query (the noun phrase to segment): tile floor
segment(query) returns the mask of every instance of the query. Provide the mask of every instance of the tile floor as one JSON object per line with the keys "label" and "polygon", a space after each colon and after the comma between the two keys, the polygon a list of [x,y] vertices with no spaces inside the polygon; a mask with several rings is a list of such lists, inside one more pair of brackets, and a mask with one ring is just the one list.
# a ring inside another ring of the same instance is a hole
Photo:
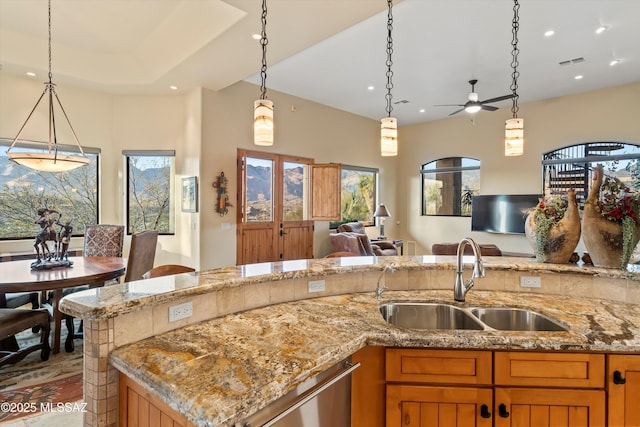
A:
{"label": "tile floor", "polygon": [[71,412],[69,413],[51,413],[23,418],[13,421],[9,421],[4,423],[0,422],[1,427],[56,427],[60,426],[69,427],[83,427],[83,417],[81,412]]}

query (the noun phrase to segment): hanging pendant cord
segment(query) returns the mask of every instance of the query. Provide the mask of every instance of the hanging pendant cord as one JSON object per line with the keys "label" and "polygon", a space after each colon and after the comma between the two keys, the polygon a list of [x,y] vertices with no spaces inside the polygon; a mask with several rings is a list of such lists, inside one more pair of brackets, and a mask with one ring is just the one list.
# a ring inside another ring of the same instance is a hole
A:
{"label": "hanging pendant cord", "polygon": [[511,64],[512,70],[512,78],[511,89],[513,93],[512,104],[511,110],[514,118],[517,118],[517,114],[519,109],[518,104],[518,100],[519,96],[517,92],[518,87],[517,80],[519,76],[519,72],[517,70],[518,64],[519,66],[518,57],[519,52],[518,45],[519,16],[518,12],[520,6],[518,0],[514,0],[514,5],[513,9],[514,15],[512,22],[512,33],[513,37],[511,42],[512,46],[512,60]]}
{"label": "hanging pendant cord", "polygon": [[262,48],[262,55],[261,78],[261,92],[260,99],[266,99],[266,90],[267,68],[266,54],[268,41],[266,32],[267,18],[267,5],[266,0],[263,0],[262,5],[262,13],[261,18],[262,26],[260,43]]}
{"label": "hanging pendant cord", "polygon": [[387,32],[388,30],[387,39],[387,46],[386,50],[387,54],[387,61],[386,59],[387,71],[386,75],[387,77],[387,82],[386,86],[387,90],[386,99],[386,112],[388,113],[388,117],[391,117],[391,113],[393,109],[392,104],[392,92],[393,84],[392,80],[393,76],[392,66],[393,64],[392,60],[393,46],[392,32],[393,28],[393,19],[392,10],[393,2],[392,0],[388,0],[388,9]]}

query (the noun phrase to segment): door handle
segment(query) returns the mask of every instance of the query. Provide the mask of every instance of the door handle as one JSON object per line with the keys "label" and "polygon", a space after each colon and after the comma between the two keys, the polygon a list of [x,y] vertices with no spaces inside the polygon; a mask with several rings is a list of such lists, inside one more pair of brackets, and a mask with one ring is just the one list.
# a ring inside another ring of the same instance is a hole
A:
{"label": "door handle", "polygon": [[483,418],[491,418],[491,413],[489,410],[488,406],[486,404],[482,404],[480,410],[480,416]]}
{"label": "door handle", "polygon": [[286,234],[289,234],[287,233],[282,230],[280,230],[280,236],[282,236]]}
{"label": "door handle", "polygon": [[499,412],[499,416],[503,418],[508,418],[510,414],[507,409],[506,405],[504,404],[500,404],[498,408]]}
{"label": "door handle", "polygon": [[620,371],[616,370],[613,374],[613,380],[614,384],[618,384],[618,385],[627,383],[626,382],[626,379],[622,374]]}

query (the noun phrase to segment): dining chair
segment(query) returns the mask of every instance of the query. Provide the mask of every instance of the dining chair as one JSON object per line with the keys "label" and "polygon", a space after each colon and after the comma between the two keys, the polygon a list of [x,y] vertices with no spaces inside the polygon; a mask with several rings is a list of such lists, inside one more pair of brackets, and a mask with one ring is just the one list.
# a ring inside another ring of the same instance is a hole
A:
{"label": "dining chair", "polygon": [[[124,233],[124,225],[101,224],[85,225],[84,243],[83,248],[83,256],[88,257],[102,256],[107,257],[122,257],[123,253]],[[75,329],[73,316],[64,313],[63,317],[68,333],[65,342],[65,350],[71,353],[74,349],[73,339],[83,339],[83,325],[81,321],[77,332]],[[63,296],[83,290],[88,289],[88,286],[80,286],[73,288],[68,288],[63,291]],[[115,283],[118,283],[116,278]]]}
{"label": "dining chair", "polygon": [[94,225],[86,225],[85,230],[83,256],[98,256],[121,257],[123,253],[124,233],[124,225],[96,224]]}
{"label": "dining chair", "polygon": [[129,253],[127,259],[127,269],[126,267],[124,282],[139,280],[143,280],[143,274],[152,269],[154,264],[158,235],[158,231],[154,230],[146,230],[132,235]]}
{"label": "dining chair", "polygon": [[177,274],[189,272],[193,272],[196,270],[190,267],[174,264],[168,264],[155,267],[148,271],[143,274],[142,277],[143,279],[147,279]]}
{"label": "dining chair", "polygon": [[[50,315],[46,309],[39,309],[35,310],[25,309],[20,309],[0,308],[0,340],[4,343],[10,342],[10,338],[14,339],[15,346],[11,347],[3,347],[0,351],[0,367],[7,364],[15,363],[21,360],[33,351],[41,350],[40,358],[44,361],[48,360],[50,352],[49,340],[50,328]],[[21,349],[15,340],[15,335],[25,330],[34,328],[39,328],[41,335],[40,342]]]}

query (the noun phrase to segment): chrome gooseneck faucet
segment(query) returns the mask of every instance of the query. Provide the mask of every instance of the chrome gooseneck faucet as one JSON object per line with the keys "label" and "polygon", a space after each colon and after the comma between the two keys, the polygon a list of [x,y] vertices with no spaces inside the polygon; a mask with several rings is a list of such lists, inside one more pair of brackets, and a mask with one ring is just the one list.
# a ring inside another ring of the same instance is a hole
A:
{"label": "chrome gooseneck faucet", "polygon": [[382,293],[388,288],[384,285],[381,286],[381,282],[384,276],[385,276],[385,272],[388,270],[394,273],[395,271],[394,267],[390,264],[386,264],[388,265],[385,265],[378,279],[375,294],[375,298],[379,300],[381,299],[382,295]]}
{"label": "chrome gooseneck faucet", "polygon": [[[460,242],[457,249],[456,274],[454,286],[454,299],[457,301],[464,302],[466,293],[474,286],[474,279],[480,277],[485,277],[485,272],[480,249],[476,242],[472,239],[468,237],[464,237]],[[472,274],[470,279],[466,283],[463,279],[463,255],[465,247],[468,243],[472,247],[474,258],[474,265]]]}

